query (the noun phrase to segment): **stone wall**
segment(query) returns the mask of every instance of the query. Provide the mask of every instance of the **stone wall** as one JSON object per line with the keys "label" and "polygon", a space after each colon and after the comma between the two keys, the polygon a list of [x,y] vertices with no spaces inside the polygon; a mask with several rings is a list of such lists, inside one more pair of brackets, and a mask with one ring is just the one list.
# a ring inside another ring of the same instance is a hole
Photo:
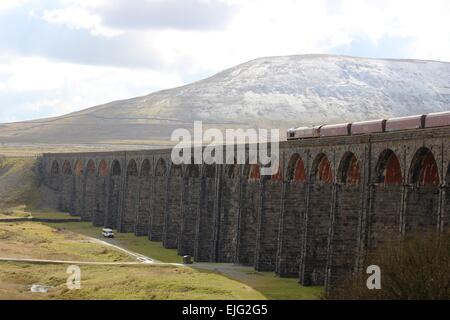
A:
{"label": "stone wall", "polygon": [[351,273],[363,270],[365,253],[391,241],[396,242],[409,235],[430,230],[441,231],[448,228],[450,205],[450,128],[442,128],[358,136],[324,138],[280,143],[281,170],[272,177],[259,176],[259,166],[238,164],[216,165],[174,165],[170,160],[170,150],[152,150],[125,152],[46,154],[42,157],[42,181],[56,193],[59,209],[93,222],[97,226],[103,226],[148,237],[150,241],[163,241],[164,247],[178,249],[179,255],[192,254],[196,261],[238,263],[252,266],[261,271],[273,271],[281,277],[297,277],[303,285],[326,285],[328,289],[336,286]]}

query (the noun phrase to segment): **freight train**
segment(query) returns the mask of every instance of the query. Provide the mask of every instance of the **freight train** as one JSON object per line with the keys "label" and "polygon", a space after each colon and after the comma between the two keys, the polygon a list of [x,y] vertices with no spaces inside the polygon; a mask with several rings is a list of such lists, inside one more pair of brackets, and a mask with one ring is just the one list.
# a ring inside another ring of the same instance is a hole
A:
{"label": "freight train", "polygon": [[397,118],[373,120],[360,122],[328,125],[322,125],[310,127],[302,127],[290,129],[287,132],[287,140],[297,140],[315,138],[357,135],[371,134],[398,131],[417,129],[433,128],[437,127],[450,126],[450,111],[446,112],[434,113],[426,115],[417,115]]}

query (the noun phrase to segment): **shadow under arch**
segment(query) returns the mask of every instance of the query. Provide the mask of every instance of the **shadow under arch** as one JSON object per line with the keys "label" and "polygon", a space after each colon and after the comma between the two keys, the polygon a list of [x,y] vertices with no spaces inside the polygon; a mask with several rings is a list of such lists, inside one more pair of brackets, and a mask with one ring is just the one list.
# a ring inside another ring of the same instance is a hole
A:
{"label": "shadow under arch", "polygon": [[168,249],[177,249],[179,241],[179,233],[181,224],[182,206],[183,175],[183,168],[181,164],[177,164],[171,163],[170,165],[168,182],[167,205],[165,212],[164,218],[163,241],[163,246]]}
{"label": "shadow under arch", "polygon": [[112,177],[116,176],[120,176],[121,174],[121,166],[119,161],[118,160],[114,160],[111,167],[111,175]]}
{"label": "shadow under arch", "polygon": [[390,149],[386,149],[379,155],[375,170],[374,180],[373,182],[377,184],[392,185],[401,185],[403,180],[402,172],[399,160],[395,152]]}
{"label": "shadow under arch", "polygon": [[150,176],[151,170],[151,165],[149,159],[144,159],[144,160],[141,165],[140,176],[142,177],[146,177]]}
{"label": "shadow under arch", "polygon": [[96,184],[97,180],[96,173],[96,166],[94,160],[89,159],[86,166],[85,194],[84,206],[81,217],[85,221],[92,221],[95,215],[96,203]]}
{"label": "shadow under arch", "polygon": [[214,256],[214,230],[215,218],[213,214],[215,205],[216,187],[216,164],[205,164],[203,168],[201,186],[201,196],[199,200],[199,211],[197,225],[196,244],[194,250],[194,260],[200,262],[213,262]]}
{"label": "shadow under arch", "polygon": [[150,217],[151,213],[152,199],[151,187],[153,178],[150,178],[151,172],[151,165],[150,160],[146,158],[142,162],[140,167],[139,180],[139,199],[138,204],[135,224],[135,228],[134,232],[136,236],[144,236],[148,235],[149,229]]}
{"label": "shadow under arch", "polygon": [[128,162],[125,182],[124,195],[119,229],[121,233],[122,232],[128,233],[135,232],[135,224],[138,207],[137,207],[139,192],[139,176],[138,167],[137,163],[135,159],[130,159]]}
{"label": "shadow under arch", "polygon": [[200,176],[200,169],[199,165],[192,163],[188,165],[186,165],[186,169],[185,176],[188,178],[199,178]]}
{"label": "shadow under arch", "polygon": [[444,202],[442,214],[441,225],[441,229],[445,231],[449,231],[450,219],[450,162],[449,164],[446,173],[445,185],[443,194],[444,198]]}
{"label": "shadow under arch", "polygon": [[72,195],[73,199],[71,200],[73,209],[71,212],[72,215],[79,216],[83,219],[84,214],[84,205],[83,201],[84,193],[84,173],[85,169],[83,160],[76,160],[74,167],[74,191]]}
{"label": "shadow under arch", "polygon": [[111,167],[111,172],[109,180],[108,201],[108,208],[106,213],[105,222],[105,226],[108,228],[120,229],[119,220],[119,200],[121,197],[121,179],[122,169],[119,160],[113,160]]}
{"label": "shadow under arch", "polygon": [[251,164],[245,166],[244,176],[246,177],[248,181],[253,182],[255,182],[261,180],[261,169],[259,164]]}
{"label": "shadow under arch", "polygon": [[178,254],[181,256],[189,255],[193,256],[195,249],[196,232],[197,228],[198,212],[201,194],[202,183],[202,179],[200,179],[200,165],[194,163],[194,159],[192,157],[190,164],[185,165],[185,172],[182,187],[182,205],[181,210],[180,233],[180,238],[178,242]]}
{"label": "shadow under arch", "polygon": [[167,171],[166,167],[166,163],[164,159],[160,158],[160,160],[159,158],[155,167],[155,176],[158,177],[162,177],[166,176],[166,171]]}
{"label": "shadow under arch", "polygon": [[72,174],[72,167],[70,161],[64,160],[62,167],[62,174],[63,176],[60,195],[58,201],[58,206],[61,211],[66,212],[72,212],[73,210],[72,195],[74,187],[73,179]]}
{"label": "shadow under arch", "polygon": [[138,176],[138,168],[136,160],[132,159],[130,160],[129,160],[127,168],[127,176]]}
{"label": "shadow under arch", "polygon": [[108,165],[108,164],[105,160],[101,160],[98,169],[98,176],[101,177],[107,177],[109,172]]}
{"label": "shadow under arch", "polygon": [[338,182],[343,184],[352,185],[359,185],[361,182],[361,169],[360,163],[354,153],[350,152],[346,152],[342,158],[338,170]]}
{"label": "shadow under arch", "polygon": [[70,162],[67,160],[66,159],[63,163],[63,166],[62,171],[63,175],[72,175],[72,170]]}
{"label": "shadow under arch", "polygon": [[278,257],[275,270],[276,274],[282,277],[298,277],[299,272],[300,260],[302,255],[303,245],[303,234],[305,230],[303,222],[307,205],[306,199],[307,191],[305,163],[299,153],[294,153],[289,160],[286,171],[286,178],[288,182],[285,185],[285,198],[280,225],[280,241],[278,251]]}
{"label": "shadow under arch", "polygon": [[406,191],[406,195],[404,221],[404,232],[407,235],[419,232],[436,231],[439,223],[440,183],[439,170],[434,156],[432,151],[425,147],[421,147],[416,151],[409,168],[408,179],[409,186]]}
{"label": "shadow under arch", "polygon": [[95,175],[96,171],[96,167],[95,162],[91,159],[90,159],[87,164],[86,168],[86,172],[88,176],[92,176]]}
{"label": "shadow under arch", "polygon": [[222,180],[220,197],[221,203],[219,214],[215,219],[214,223],[220,226],[219,230],[219,234],[216,238],[218,242],[214,244],[212,259],[216,262],[232,263],[237,261],[236,260],[237,238],[239,205],[241,188],[241,165],[237,164],[236,158],[234,158],[233,163],[228,162],[225,166]]}
{"label": "shadow under arch", "polygon": [[333,271],[330,276],[328,285],[334,287],[342,283],[348,275],[355,271],[359,249],[359,238],[360,236],[359,227],[362,220],[362,200],[363,186],[361,182],[361,163],[353,152],[348,151],[344,153],[339,163],[337,177],[337,183],[335,189],[335,206],[333,216],[333,222],[330,233],[332,238],[328,241],[333,244],[328,264],[328,268]]}
{"label": "shadow under arch", "polygon": [[157,188],[155,187],[153,193],[154,197],[152,200],[152,209],[151,214],[149,220],[149,225],[148,236],[151,241],[162,241],[163,237],[164,220],[166,207],[166,203],[168,194],[167,189],[167,167],[166,162],[163,158],[159,158],[156,163],[154,171],[155,175],[154,180],[155,186],[160,186]]}
{"label": "shadow under arch", "polygon": [[330,161],[324,153],[319,153],[315,158],[312,164],[310,173],[309,198],[307,216],[303,219],[305,236],[306,241],[302,245],[302,257],[300,265],[300,282],[304,285],[324,285],[327,260],[328,244],[328,239],[330,223],[330,215],[332,206],[333,190],[333,175]]}
{"label": "shadow under arch", "polygon": [[425,147],[420,147],[416,152],[411,163],[409,173],[409,183],[413,185],[420,186],[438,186],[440,183],[439,170],[434,156],[432,151]]}
{"label": "shadow under arch", "polygon": [[54,176],[59,175],[59,164],[57,160],[54,160],[52,163],[50,173]]}
{"label": "shadow under arch", "polygon": [[316,157],[313,162],[310,176],[311,183],[320,183],[331,184],[333,181],[333,176],[330,159],[323,153],[319,153]]}
{"label": "shadow under arch", "polygon": [[78,176],[82,176],[84,172],[84,168],[83,161],[81,160],[77,160],[75,163],[74,168],[75,176],[80,177]]}
{"label": "shadow under arch", "polygon": [[238,229],[237,252],[237,262],[244,265],[253,266],[255,265],[257,235],[258,217],[260,213],[261,187],[261,169],[259,164],[247,164],[244,167],[243,177],[245,181],[241,184],[241,188],[242,205],[240,211],[238,211]]}
{"label": "shadow under arch", "polygon": [[306,171],[304,162],[300,155],[296,153],[292,156],[291,157],[288,163],[287,172],[286,176],[288,181],[291,181],[306,182]]}
{"label": "shadow under arch", "polygon": [[93,222],[94,226],[99,227],[104,226],[105,224],[106,213],[108,205],[108,192],[109,169],[107,160],[102,159],[98,166],[97,173],[97,177],[95,185],[96,186],[95,195],[95,203],[93,217]]}
{"label": "shadow under arch", "polygon": [[369,250],[375,250],[388,242],[396,242],[400,240],[400,227],[403,191],[403,175],[398,157],[394,151],[390,149],[385,149],[380,153],[376,164],[372,181],[373,183],[370,188],[370,200],[368,226],[368,246]]}

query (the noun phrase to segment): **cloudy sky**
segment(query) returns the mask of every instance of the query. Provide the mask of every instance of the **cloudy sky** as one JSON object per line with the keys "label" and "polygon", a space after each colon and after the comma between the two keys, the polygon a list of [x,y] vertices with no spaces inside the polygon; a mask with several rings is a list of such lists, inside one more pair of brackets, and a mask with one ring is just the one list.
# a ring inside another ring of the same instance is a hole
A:
{"label": "cloudy sky", "polygon": [[450,61],[450,1],[445,0],[168,0],[0,0],[0,123],[59,115],[114,100],[142,95],[161,89],[177,86],[207,77],[225,68],[262,56],[314,53],[326,53],[389,58],[412,58]]}

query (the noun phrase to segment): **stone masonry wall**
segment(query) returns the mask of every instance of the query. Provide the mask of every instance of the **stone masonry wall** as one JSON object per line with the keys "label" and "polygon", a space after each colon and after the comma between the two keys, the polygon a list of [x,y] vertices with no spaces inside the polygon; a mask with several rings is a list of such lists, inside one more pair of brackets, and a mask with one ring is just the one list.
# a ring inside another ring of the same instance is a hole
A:
{"label": "stone masonry wall", "polygon": [[[297,277],[303,285],[326,285],[327,289],[334,288],[350,274],[364,269],[364,254],[392,240],[397,241],[402,237],[431,230],[435,232],[448,230],[450,205],[450,127],[347,137],[335,137],[285,142],[280,143],[281,172],[277,178],[250,176],[243,165],[199,165],[195,174],[188,165],[174,166],[170,160],[170,150],[150,150],[123,152],[47,154],[41,158],[42,180],[56,195],[59,209],[91,221],[97,225],[148,236],[150,241],[163,241],[165,247],[178,249],[180,254],[193,254],[196,261],[239,263],[254,266],[259,270],[275,271],[280,276]],[[301,168],[293,173],[292,163]]]}

